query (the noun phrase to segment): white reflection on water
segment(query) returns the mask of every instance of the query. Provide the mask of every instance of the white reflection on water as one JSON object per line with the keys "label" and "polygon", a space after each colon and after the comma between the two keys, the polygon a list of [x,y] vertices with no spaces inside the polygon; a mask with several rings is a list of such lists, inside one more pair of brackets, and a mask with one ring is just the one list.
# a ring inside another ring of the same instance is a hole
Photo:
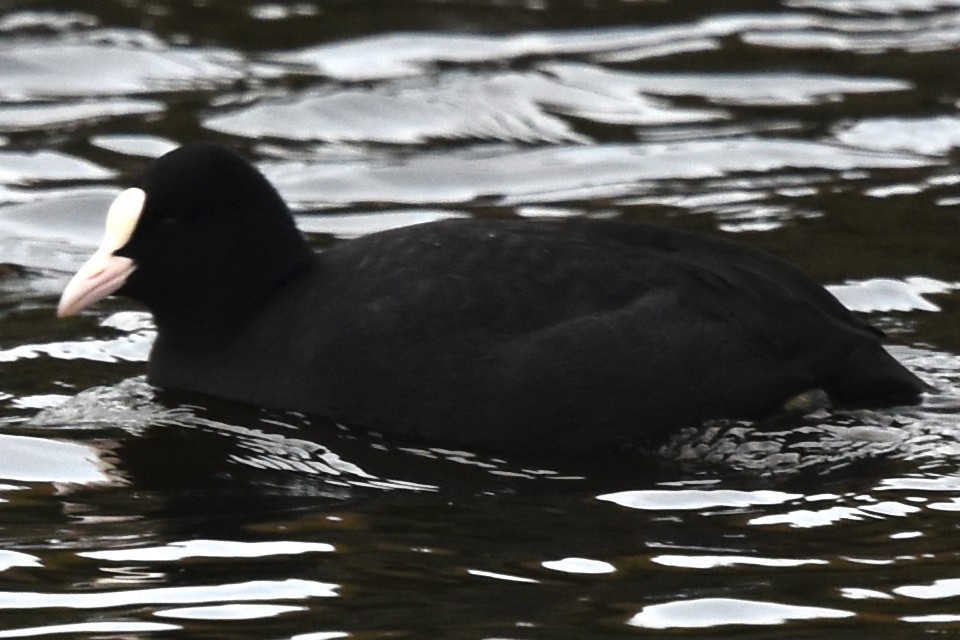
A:
{"label": "white reflection on water", "polygon": [[230,604],[198,607],[188,607],[156,611],[153,615],[164,618],[174,618],[196,620],[245,620],[260,619],[279,616],[285,613],[300,611],[305,611],[306,607],[282,605]]}
{"label": "white reflection on water", "polygon": [[905,622],[912,623],[945,624],[950,624],[960,622],[960,614],[930,614],[932,615],[910,616],[904,616],[899,619]]}
{"label": "white reflection on water", "polygon": [[757,525],[788,525],[794,528],[803,528],[824,527],[836,524],[843,521],[860,521],[866,518],[867,514],[859,509],[851,507],[837,506],[818,510],[798,510],[783,514],[774,514],[751,519],[748,524]]}
{"label": "white reflection on water", "polygon": [[165,138],[147,135],[127,134],[106,134],[92,137],[90,141],[94,145],[104,149],[128,155],[150,157],[157,157],[177,147],[177,143]]}
{"label": "white reflection on water", "polygon": [[915,476],[883,478],[876,488],[877,491],[886,491],[891,490],[895,491],[948,492],[960,492],[960,477],[954,474],[948,475],[936,475],[924,476],[919,474]]}
{"label": "white reflection on water", "polygon": [[467,573],[474,576],[494,579],[508,582],[529,583],[538,584],[540,581],[533,579],[524,577],[501,573],[475,569],[468,569]]}
{"label": "white reflection on water", "polygon": [[[898,79],[813,74],[781,73],[643,73],[605,69],[598,66],[579,63],[550,63],[541,67],[571,85],[634,98],[640,100],[638,94],[658,96],[698,96],[720,105],[767,105],[796,106],[835,101],[845,94],[876,93],[907,90],[912,84]],[[701,119],[711,112],[701,112]],[[712,112],[716,116],[722,112]]]}
{"label": "white reflection on water", "polygon": [[658,511],[685,510],[699,510],[722,507],[745,507],[757,505],[775,505],[803,498],[802,494],[788,493],[767,490],[745,491],[718,489],[714,490],[648,490],[626,491],[596,496],[599,500],[612,502],[627,508]]}
{"label": "white reflection on water", "polygon": [[0,571],[4,571],[13,567],[37,567],[42,566],[39,558],[35,556],[21,552],[6,550],[0,550]]}
{"label": "white reflection on water", "polygon": [[941,308],[924,296],[946,294],[960,287],[959,283],[950,283],[925,277],[911,277],[903,280],[884,278],[877,278],[860,281],[848,281],[842,284],[827,286],[828,290],[848,308],[859,312],[920,311],[939,312]]}
{"label": "white reflection on water", "polygon": [[808,528],[830,526],[842,521],[858,521],[891,517],[902,517],[922,511],[919,507],[889,501],[880,503],[861,505],[857,507],[841,506],[834,506],[819,510],[810,510],[806,509],[796,510],[781,514],[773,514],[752,518],[748,524],[762,526],[770,526],[787,525],[794,528]]}
{"label": "white reflection on water", "polygon": [[810,19],[800,28],[782,24],[766,30],[743,33],[741,37],[747,44],[790,50],[809,50],[855,52],[861,54],[875,55],[895,50],[917,53],[939,51],[955,48],[960,42],[960,31],[953,16],[949,15],[928,15],[869,18],[861,17],[851,19],[819,17]]}
{"label": "white reflection on water", "polygon": [[0,351],[0,363],[8,363],[45,356],[63,360],[86,360],[111,363],[120,361],[135,362],[146,362],[156,333],[151,331],[108,340],[67,341],[45,344],[27,344]]}
{"label": "white reflection on water", "polygon": [[320,12],[319,8],[306,2],[300,2],[289,4],[283,4],[276,2],[264,2],[255,4],[249,8],[249,13],[250,17],[257,20],[270,21],[287,20],[316,15]]}
{"label": "white reflection on water", "polygon": [[879,118],[860,121],[849,127],[839,131],[836,136],[840,142],[861,148],[879,151],[908,151],[912,153],[932,155],[942,155],[960,145],[960,119],[954,116],[936,116],[923,118]]}
{"label": "white reflection on water", "polygon": [[612,573],[616,571],[616,567],[608,562],[585,558],[573,557],[569,557],[558,560],[550,561],[545,561],[541,563],[543,567],[556,571],[574,574],[601,574]]}
{"label": "white reflection on water", "polygon": [[742,566],[756,566],[774,568],[785,568],[809,565],[823,565],[830,564],[826,561],[818,559],[805,559],[771,558],[751,556],[716,555],[665,555],[652,556],[651,562],[665,566],[696,569],[714,569],[723,567]]}
{"label": "white reflection on water", "polygon": [[[721,47],[721,39],[738,36],[746,40],[756,38],[784,39],[788,35],[816,28],[851,28],[846,22],[813,15],[768,13],[764,14],[732,14],[711,16],[694,22],[656,26],[623,26],[582,30],[524,32],[502,35],[393,32],[275,54],[270,59],[304,67],[319,75],[352,82],[388,79],[425,74],[439,63],[482,63],[541,56],[546,57],[579,55],[592,60],[623,62],[697,51],[710,51]],[[918,27],[913,23],[906,23],[907,33]],[[896,32],[897,23],[887,26]]]}
{"label": "white reflection on water", "polygon": [[438,62],[465,62],[474,63],[540,55],[586,53],[608,53],[625,50],[658,49],[665,45],[680,46],[682,40],[687,47],[712,48],[713,42],[704,38],[704,31],[697,27],[631,28],[594,29],[583,31],[543,31],[505,35],[393,32],[276,54],[273,58],[278,61],[311,67],[315,73],[345,81],[381,80],[422,74]]}
{"label": "white reflection on water", "polygon": [[297,225],[303,232],[329,234],[341,238],[353,238],[368,234],[411,225],[426,223],[449,219],[467,217],[463,214],[453,211],[419,209],[415,210],[381,211],[374,213],[348,213],[332,215],[297,215]]}
{"label": "white reflection on water", "polygon": [[302,579],[264,580],[206,586],[167,587],[148,589],[129,589],[117,591],[87,592],[78,593],[8,592],[0,591],[0,610],[19,610],[49,608],[98,609],[135,605],[211,603],[218,602],[251,602],[275,600],[302,600],[320,597],[336,597],[338,585]]}
{"label": "white reflection on water", "polygon": [[937,599],[952,598],[960,596],[960,579],[954,578],[936,580],[930,585],[907,585],[893,589],[894,593],[912,598],[923,599]]}
{"label": "white reflection on water", "polygon": [[36,181],[47,180],[100,180],[113,177],[114,173],[88,161],[54,151],[17,152],[7,151],[0,151],[0,183],[8,185],[17,184],[21,185]]}
{"label": "white reflection on water", "polygon": [[803,8],[811,8],[826,11],[855,15],[895,15],[903,13],[931,12],[941,9],[960,6],[960,2],[956,0],[786,0],[785,5],[790,7]]}
{"label": "white reflection on water", "polygon": [[878,599],[887,600],[894,599],[891,595],[880,591],[869,589],[850,587],[845,587],[840,589],[840,593],[842,597],[853,600],[861,600]]}
{"label": "white reflection on water", "polygon": [[[171,48],[160,39],[141,31],[94,31],[71,38],[47,39],[37,38],[0,41],[0,67],[3,71],[4,82],[0,89],[0,98],[10,101],[42,97],[85,97],[144,93],[174,90],[222,84],[242,78],[243,74],[238,67],[240,56],[224,50],[200,49],[184,50]],[[64,69],[83,69],[84,73],[64,73]]]}
{"label": "white reflection on water", "polygon": [[296,555],[317,552],[331,552],[335,549],[331,544],[293,541],[277,541],[245,542],[225,540],[187,540],[168,544],[160,547],[143,547],[127,549],[113,549],[101,551],[79,553],[79,556],[117,562],[175,562],[189,558],[256,558],[285,555]]}
{"label": "white reflection on water", "polygon": [[291,640],[331,640],[349,637],[351,634],[344,632],[333,631],[331,632],[319,632],[303,634],[299,634],[292,637]]}
{"label": "white reflection on water", "polygon": [[0,478],[23,482],[36,482],[90,484],[111,482],[111,478],[105,471],[105,467],[96,449],[79,443],[16,435],[0,434]]}
{"label": "white reflection on water", "polygon": [[712,110],[680,108],[641,94],[634,86],[617,91],[617,84],[609,83],[603,88],[570,82],[577,77],[572,73],[561,82],[551,74],[537,72],[481,74],[459,72],[428,80],[403,80],[373,87],[352,87],[335,91],[317,90],[272,101],[266,101],[205,120],[205,125],[214,130],[253,138],[276,137],[294,140],[363,141],[398,144],[424,143],[437,138],[511,140],[531,142],[589,142],[587,138],[577,133],[566,120],[552,114],[563,113],[612,124],[655,125],[710,121],[724,118],[724,113]]}
{"label": "white reflection on water", "polygon": [[909,168],[935,165],[941,161],[906,153],[895,154],[857,150],[835,144],[810,141],[746,136],[729,139],[678,141],[667,143],[573,145],[527,148],[499,145],[478,145],[468,150],[439,151],[399,159],[386,155],[333,164],[317,162],[269,162],[261,166],[286,199],[302,206],[328,206],[364,202],[403,203],[461,203],[494,196],[503,204],[538,202],[544,203],[583,198],[623,196],[640,192],[644,181],[717,178],[740,172],[770,172],[792,168],[844,171],[872,168]]}
{"label": "white reflection on water", "polygon": [[163,103],[155,101],[114,99],[91,102],[69,102],[45,105],[13,106],[0,106],[0,131],[27,131],[41,127],[56,127],[66,125],[75,125],[85,122],[93,122],[119,116],[142,115],[160,113],[165,108]]}
{"label": "white reflection on water", "polygon": [[210,117],[204,123],[209,129],[253,138],[276,137],[292,140],[367,141],[398,144],[424,143],[436,138],[465,139],[470,138],[554,142],[589,142],[555,113],[564,114],[600,123],[645,126],[730,120],[731,115],[721,110],[673,106],[661,97],[699,96],[720,105],[805,105],[833,101],[846,94],[891,92],[909,89],[911,84],[897,79],[791,74],[657,74],[610,70],[583,63],[546,63],[535,71],[487,74],[457,72],[437,75],[426,80],[395,80],[370,86],[352,86],[335,90],[317,89],[257,103]]}
{"label": "white reflection on water", "polygon": [[930,509],[939,511],[960,512],[960,498],[954,497],[950,501],[944,502],[931,503],[927,505]]}
{"label": "white reflection on water", "polygon": [[800,606],[769,602],[728,598],[703,598],[648,606],[628,621],[629,625],[653,629],[686,628],[704,628],[728,625],[768,625],[783,624],[792,620],[831,619],[854,617],[854,612],[827,608]]}
{"label": "white reflection on water", "polygon": [[80,633],[84,635],[119,634],[123,635],[178,630],[182,628],[178,625],[163,623],[127,621],[99,621],[101,622],[78,623],[45,626],[41,627],[29,627],[0,631],[0,639],[19,638],[79,634],[72,637],[78,637]]}
{"label": "white reflection on water", "polygon": [[116,329],[124,334],[112,339],[98,340],[63,341],[44,344],[24,344],[0,351],[0,363],[7,363],[44,356],[64,360],[86,360],[102,362],[146,362],[156,334],[151,315],[143,312],[120,312],[107,317],[100,321],[101,326]]}

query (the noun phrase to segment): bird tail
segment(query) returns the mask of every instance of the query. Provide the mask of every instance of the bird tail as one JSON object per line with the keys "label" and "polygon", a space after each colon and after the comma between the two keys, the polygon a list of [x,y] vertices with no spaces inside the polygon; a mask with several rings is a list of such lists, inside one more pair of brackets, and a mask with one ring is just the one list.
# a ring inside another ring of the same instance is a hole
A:
{"label": "bird tail", "polygon": [[933,388],[906,368],[880,345],[862,345],[840,364],[825,389],[836,406],[892,406],[918,403],[922,393],[929,391]]}

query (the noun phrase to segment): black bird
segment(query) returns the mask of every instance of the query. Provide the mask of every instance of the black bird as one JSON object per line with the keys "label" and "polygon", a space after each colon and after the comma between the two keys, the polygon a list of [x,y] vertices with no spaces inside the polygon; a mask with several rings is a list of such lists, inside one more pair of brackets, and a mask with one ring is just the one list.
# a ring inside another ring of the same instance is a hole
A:
{"label": "black bird", "polygon": [[155,384],[275,409],[295,410],[421,441],[515,453],[589,453],[625,443],[652,442],[707,419],[766,417],[801,399],[826,393],[837,406],[877,406],[916,402],[927,386],[883,350],[880,332],[861,321],[821,287],[792,266],[772,256],[722,240],[640,224],[582,219],[551,221],[462,219],[425,224],[372,234],[315,254],[309,247],[279,194],[251,164],[227,149],[209,144],[188,144],[161,157],[110,208],[103,245],[65,288],[57,313],[66,317],[113,293],[140,301],[152,312],[159,332],[150,357],[148,379]]}

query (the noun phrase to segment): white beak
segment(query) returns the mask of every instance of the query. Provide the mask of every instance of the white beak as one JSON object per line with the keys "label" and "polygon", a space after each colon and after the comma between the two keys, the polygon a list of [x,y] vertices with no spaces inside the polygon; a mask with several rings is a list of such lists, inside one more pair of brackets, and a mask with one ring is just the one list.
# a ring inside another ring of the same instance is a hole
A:
{"label": "white beak", "polygon": [[114,201],[108,211],[104,236],[98,249],[76,273],[63,291],[57,310],[57,317],[65,317],[76,314],[83,309],[108,296],[121,287],[136,267],[135,262],[128,258],[113,255],[113,252],[125,245],[129,240],[142,212],[146,196],[142,189],[133,188],[122,192]]}

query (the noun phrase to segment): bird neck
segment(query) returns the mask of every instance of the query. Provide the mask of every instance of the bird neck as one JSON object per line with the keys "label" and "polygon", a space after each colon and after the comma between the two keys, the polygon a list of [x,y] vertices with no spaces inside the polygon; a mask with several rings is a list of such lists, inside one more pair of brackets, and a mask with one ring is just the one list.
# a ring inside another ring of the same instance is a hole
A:
{"label": "bird neck", "polygon": [[278,295],[305,270],[317,258],[305,242],[302,248],[275,254],[267,264],[258,261],[255,272],[247,274],[242,280],[230,281],[228,285],[219,287],[199,286],[192,291],[181,291],[175,300],[163,301],[152,309],[159,336],[166,344],[182,349],[203,351],[215,349],[233,338],[260,310],[268,306],[270,299]]}

